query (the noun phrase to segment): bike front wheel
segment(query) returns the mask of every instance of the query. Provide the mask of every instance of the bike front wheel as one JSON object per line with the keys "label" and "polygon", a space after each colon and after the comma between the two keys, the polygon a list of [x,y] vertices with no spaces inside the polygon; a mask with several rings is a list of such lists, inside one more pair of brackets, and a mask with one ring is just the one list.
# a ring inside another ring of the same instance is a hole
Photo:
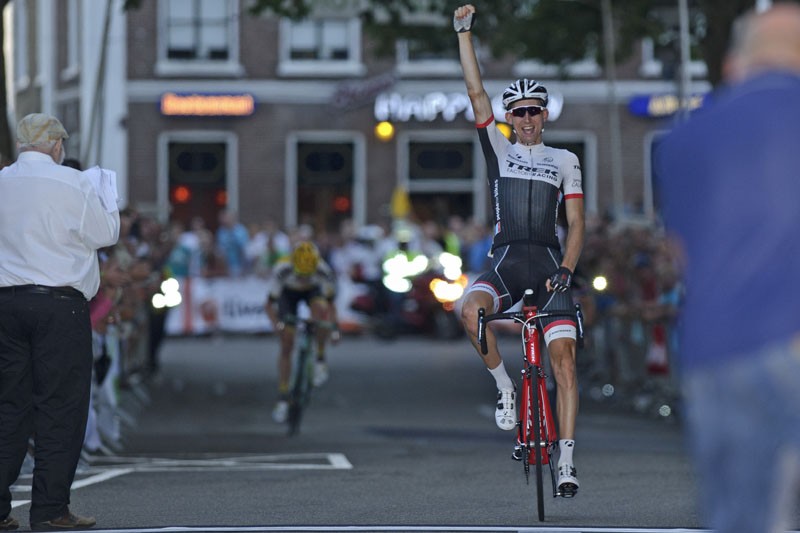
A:
{"label": "bike front wheel", "polygon": [[533,453],[529,453],[529,458],[533,460],[535,464],[535,477],[537,496],[537,508],[539,521],[543,522],[545,518],[544,505],[543,464],[542,448],[541,444],[542,438],[541,409],[540,409],[537,383],[538,377],[534,375],[529,382],[530,389],[528,395],[529,401],[532,405],[530,411],[533,415],[531,421],[532,430],[527,431],[528,448],[533,449]]}
{"label": "bike front wheel", "polygon": [[287,416],[288,432],[290,436],[294,435],[298,433],[305,408],[309,402],[312,386],[313,372],[311,350],[305,348],[298,351],[295,372],[293,382],[290,390],[289,407]]}

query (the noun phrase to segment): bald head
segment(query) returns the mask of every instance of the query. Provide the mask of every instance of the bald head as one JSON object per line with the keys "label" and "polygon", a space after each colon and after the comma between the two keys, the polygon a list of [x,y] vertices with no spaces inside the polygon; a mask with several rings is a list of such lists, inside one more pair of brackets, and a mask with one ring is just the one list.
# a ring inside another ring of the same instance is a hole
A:
{"label": "bald head", "polygon": [[792,71],[800,74],[800,5],[792,3],[778,3],[762,13],[750,12],[742,17],[735,23],[732,34],[732,45],[727,58],[724,73],[727,80],[735,81],[766,69],[783,69]]}

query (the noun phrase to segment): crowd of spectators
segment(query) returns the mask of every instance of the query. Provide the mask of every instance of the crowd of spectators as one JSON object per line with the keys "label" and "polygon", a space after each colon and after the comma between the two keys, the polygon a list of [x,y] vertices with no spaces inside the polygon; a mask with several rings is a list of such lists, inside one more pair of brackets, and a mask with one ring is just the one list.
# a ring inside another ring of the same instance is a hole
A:
{"label": "crowd of spectators", "polygon": [[161,283],[167,276],[166,261],[174,246],[171,236],[155,218],[143,215],[130,207],[120,213],[120,237],[116,245],[99,251],[101,276],[99,292],[89,304],[94,344],[94,373],[92,403],[84,448],[91,454],[120,446],[122,411],[119,404],[119,394],[122,389],[134,388],[143,380],[158,371],[158,352],[164,337],[164,322],[167,310],[155,308],[151,303],[152,296],[159,291]]}
{"label": "crowd of spectators", "polygon": [[[163,230],[155,221],[139,215],[129,242],[145,242],[128,255],[134,258],[145,257],[133,271],[126,266],[129,275],[141,280],[162,271],[171,276],[220,277],[258,276],[268,278],[273,265],[288,255],[294,242],[310,238],[317,243],[323,256],[341,277],[380,278],[382,260],[397,248],[399,239],[407,241],[408,249],[430,256],[446,251],[460,255],[465,273],[476,273],[487,269],[492,230],[484,225],[453,215],[441,224],[431,221],[417,224],[406,221],[358,227],[346,219],[335,232],[316,233],[307,225],[283,229],[273,218],[247,225],[241,223],[233,211],[222,211],[219,215],[217,230],[209,229],[202,218],[196,217],[186,226],[177,220]],[[588,217],[585,246],[575,275],[577,287],[594,340],[592,347],[595,362],[615,382],[625,382],[644,374],[663,374],[669,372],[669,354],[674,348],[673,324],[682,292],[679,257],[659,226],[646,223],[617,223],[605,217]],[[597,277],[605,278],[607,285],[603,288],[592,284]]]}
{"label": "crowd of spectators", "polygon": [[[120,438],[117,398],[120,390],[157,373],[167,310],[156,308],[149,302],[167,277],[269,277],[273,265],[289,255],[293,242],[312,238],[339,276],[380,279],[382,259],[398,246],[398,237],[411,248],[431,256],[445,250],[461,256],[466,273],[477,273],[487,268],[491,234],[490,228],[452,215],[443,225],[432,222],[358,226],[346,220],[335,233],[316,233],[307,225],[284,229],[273,219],[245,226],[232,211],[220,211],[216,230],[211,230],[200,216],[192,219],[187,226],[178,220],[165,224],[130,207],[122,211],[119,244],[101,251],[101,287],[90,308],[95,341],[95,388],[93,411],[87,434],[87,448],[92,452],[105,445],[115,446]],[[679,259],[661,230],[649,224],[616,224],[605,218],[588,219],[586,243],[576,275],[576,294],[583,306],[587,326],[586,353],[581,363],[588,380],[633,387],[654,376],[669,376],[672,372],[670,354],[675,350],[673,326],[681,295]],[[594,288],[593,281],[602,276],[607,282],[606,288]]]}
{"label": "crowd of spectators", "polygon": [[396,224],[388,223],[357,228],[350,219],[346,220],[333,232],[315,233],[311,226],[302,224],[292,229],[283,228],[272,218],[260,223],[242,224],[233,211],[222,211],[219,216],[219,225],[215,231],[209,228],[202,217],[194,217],[187,226],[179,222],[173,222],[170,229],[175,247],[167,262],[170,269],[175,276],[216,277],[220,276],[237,277],[250,275],[268,277],[274,264],[288,255],[294,242],[306,239],[315,241],[325,259],[337,269],[337,273],[347,275],[352,262],[348,255],[360,253],[355,250],[358,246],[366,246],[376,251],[372,256],[375,264],[363,267],[370,269],[379,267],[384,254],[396,249],[399,239],[407,238],[410,248],[431,257],[444,250],[462,256],[466,271],[478,271],[488,266],[487,255],[491,241],[490,229],[481,224],[465,222],[461,217],[452,216],[445,225],[430,221],[420,224],[405,221],[402,225],[406,237],[399,236]]}
{"label": "crowd of spectators", "polygon": [[587,328],[585,356],[579,363],[584,367],[584,382],[605,385],[604,394],[623,393],[635,394],[649,387],[660,387],[662,396],[676,397],[674,378],[676,374],[674,355],[678,349],[675,324],[684,289],[681,278],[681,253],[659,225],[639,223],[615,224],[610,219],[590,218],[587,222],[586,242],[576,274],[577,291],[585,313]]}

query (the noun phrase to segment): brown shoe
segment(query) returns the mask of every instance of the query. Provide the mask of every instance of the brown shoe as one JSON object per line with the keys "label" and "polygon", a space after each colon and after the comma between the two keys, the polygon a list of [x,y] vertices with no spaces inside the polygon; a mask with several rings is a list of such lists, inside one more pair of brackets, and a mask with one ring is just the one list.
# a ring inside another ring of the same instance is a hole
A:
{"label": "brown shoe", "polygon": [[74,530],[79,530],[91,528],[96,524],[96,520],[92,517],[82,517],[69,512],[61,517],[44,522],[31,523],[31,531],[51,531]]}
{"label": "brown shoe", "polygon": [[0,521],[0,531],[8,531],[18,529],[19,525],[18,521],[13,518],[9,515],[4,519]]}

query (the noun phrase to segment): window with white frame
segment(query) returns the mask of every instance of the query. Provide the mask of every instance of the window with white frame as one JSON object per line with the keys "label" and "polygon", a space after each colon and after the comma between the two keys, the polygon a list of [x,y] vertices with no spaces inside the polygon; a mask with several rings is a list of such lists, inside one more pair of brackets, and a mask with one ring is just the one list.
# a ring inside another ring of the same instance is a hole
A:
{"label": "window with white frame", "polygon": [[399,39],[396,45],[396,65],[397,73],[401,76],[436,76],[449,75],[460,76],[462,72],[456,48],[451,45],[444,49],[436,46],[432,40],[420,39]]}
{"label": "window with white frame", "polygon": [[[647,37],[642,40],[641,47],[641,63],[638,71],[643,77],[656,78],[675,79],[679,74],[679,59],[680,53],[677,49],[675,41],[668,41],[663,44],[658,44],[651,38]],[[689,61],[689,72],[692,78],[705,78],[707,74],[707,67],[704,61],[694,59]]]}
{"label": "window with white frame", "polygon": [[186,131],[165,131],[158,136],[157,185],[157,200],[159,217],[163,220],[182,220],[186,225],[193,216],[201,216],[209,227],[216,227],[218,212],[226,207],[236,211],[239,205],[239,183],[238,158],[231,155],[238,153],[238,138],[233,132],[214,130],[190,130]]}
{"label": "window with white frame", "polygon": [[598,53],[598,44],[591,40],[586,46],[584,57],[561,64],[548,63],[535,59],[522,59],[516,62],[513,67],[514,75],[518,77],[551,78],[567,77],[572,78],[598,78],[604,73],[601,66],[597,61]]}
{"label": "window with white frame", "polygon": [[486,202],[485,164],[473,130],[443,130],[439,131],[414,131],[404,132],[398,136],[398,167],[399,183],[409,194],[416,216],[423,220],[444,220],[450,215],[458,215],[465,219],[472,217],[483,223],[487,215]]}
{"label": "window with white frame", "polygon": [[524,76],[541,78],[550,77],[557,77],[561,76],[563,70],[568,77],[581,78],[594,78],[599,77],[602,73],[602,69],[595,59],[588,58],[583,60],[572,62],[563,67],[553,64],[546,64],[537,60],[523,60],[514,64],[513,71],[515,76]]}
{"label": "window with white frame", "polygon": [[278,68],[278,74],[288,76],[359,76],[364,74],[366,69],[361,61],[361,22],[357,17],[349,18],[327,18],[310,18],[298,21],[283,19],[280,25],[280,62]]}
{"label": "window with white frame", "polygon": [[365,140],[362,134],[342,131],[304,131],[287,135],[286,153],[285,224],[289,228],[301,224],[310,224],[317,231],[337,231],[344,220],[351,219],[358,225],[365,223],[366,209],[366,171]]}
{"label": "window with white frame", "polygon": [[164,75],[207,75],[212,73],[219,75],[242,75],[243,69],[239,62],[239,9],[237,0],[160,0],[159,5],[159,54],[155,72]]}

